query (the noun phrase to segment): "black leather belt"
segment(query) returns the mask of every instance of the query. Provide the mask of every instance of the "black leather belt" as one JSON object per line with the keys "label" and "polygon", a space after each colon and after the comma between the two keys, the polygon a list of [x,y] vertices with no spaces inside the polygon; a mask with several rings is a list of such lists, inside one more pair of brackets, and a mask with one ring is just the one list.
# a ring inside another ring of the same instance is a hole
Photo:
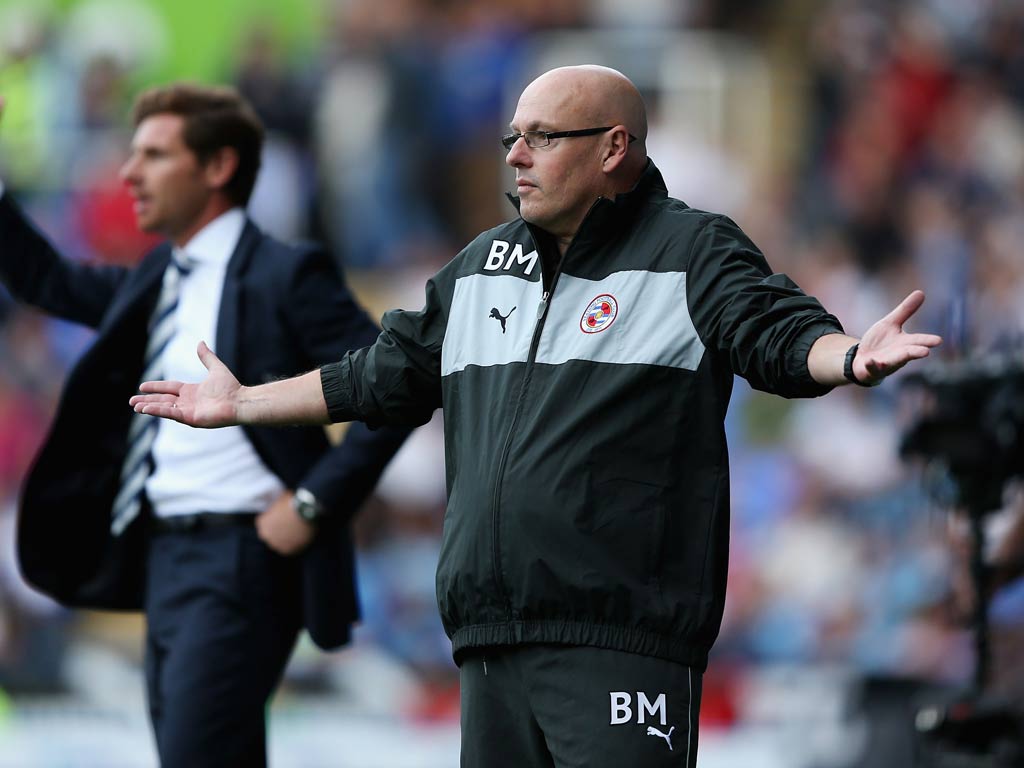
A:
{"label": "black leather belt", "polygon": [[192,533],[215,528],[234,527],[252,527],[258,513],[252,512],[227,512],[223,513],[205,512],[199,513],[161,517],[154,515],[151,519],[152,531],[156,533]]}

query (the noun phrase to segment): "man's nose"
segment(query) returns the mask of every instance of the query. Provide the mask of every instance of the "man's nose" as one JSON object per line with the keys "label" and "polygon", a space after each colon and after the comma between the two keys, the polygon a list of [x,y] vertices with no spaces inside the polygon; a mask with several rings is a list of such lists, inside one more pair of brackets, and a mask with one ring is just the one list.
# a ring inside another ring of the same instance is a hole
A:
{"label": "man's nose", "polygon": [[119,176],[122,182],[128,183],[137,177],[137,164],[134,156],[129,156],[120,167],[119,172]]}
{"label": "man's nose", "polygon": [[524,137],[520,136],[511,147],[507,154],[505,162],[511,167],[519,167],[526,166],[530,164],[531,157],[528,146]]}

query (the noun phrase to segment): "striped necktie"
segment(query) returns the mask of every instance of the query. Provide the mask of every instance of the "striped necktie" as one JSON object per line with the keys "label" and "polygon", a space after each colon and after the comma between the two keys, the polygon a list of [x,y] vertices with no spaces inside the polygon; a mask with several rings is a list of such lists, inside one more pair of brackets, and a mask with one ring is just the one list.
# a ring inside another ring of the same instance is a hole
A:
{"label": "striped necktie", "polygon": [[[137,516],[141,508],[145,482],[152,470],[151,450],[157,431],[158,421],[156,417],[135,413],[130,423],[127,439],[128,450],[121,469],[119,491],[113,503],[111,531],[115,535],[120,535]],[[178,305],[181,279],[191,271],[191,265],[185,253],[175,248],[170,262],[164,273],[161,291],[148,326],[148,339],[145,351],[143,372],[140,381],[156,380],[162,378],[162,357],[176,330],[176,312]]]}

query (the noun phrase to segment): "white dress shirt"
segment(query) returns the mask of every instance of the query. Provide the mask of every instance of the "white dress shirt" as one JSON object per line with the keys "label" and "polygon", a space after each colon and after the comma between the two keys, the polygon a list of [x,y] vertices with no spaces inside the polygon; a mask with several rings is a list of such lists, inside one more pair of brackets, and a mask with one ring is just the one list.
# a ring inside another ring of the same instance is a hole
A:
{"label": "white dress shirt", "polygon": [[[160,420],[152,452],[156,467],[146,484],[147,495],[157,516],[164,517],[201,512],[263,511],[284,489],[282,482],[262,462],[241,428],[197,429],[170,420]],[[223,214],[199,231],[182,249],[193,267],[182,279],[176,315],[177,329],[164,353],[161,368],[163,378],[196,383],[206,378],[207,372],[195,352],[199,341],[204,341],[216,352],[217,323],[227,264],[238,243],[245,224],[245,215],[240,207]]]}

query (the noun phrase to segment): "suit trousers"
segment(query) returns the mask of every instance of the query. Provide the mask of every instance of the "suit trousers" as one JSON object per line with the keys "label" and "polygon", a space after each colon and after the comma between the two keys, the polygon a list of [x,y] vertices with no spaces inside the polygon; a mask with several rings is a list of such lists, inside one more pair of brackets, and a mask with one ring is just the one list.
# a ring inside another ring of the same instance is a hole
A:
{"label": "suit trousers", "polygon": [[245,768],[266,766],[265,716],[267,701],[279,682],[294,645],[301,622],[301,561],[274,553],[258,537],[254,526],[227,525],[192,531],[152,533],[148,547],[145,608],[147,627],[145,670],[150,713],[162,768]]}

